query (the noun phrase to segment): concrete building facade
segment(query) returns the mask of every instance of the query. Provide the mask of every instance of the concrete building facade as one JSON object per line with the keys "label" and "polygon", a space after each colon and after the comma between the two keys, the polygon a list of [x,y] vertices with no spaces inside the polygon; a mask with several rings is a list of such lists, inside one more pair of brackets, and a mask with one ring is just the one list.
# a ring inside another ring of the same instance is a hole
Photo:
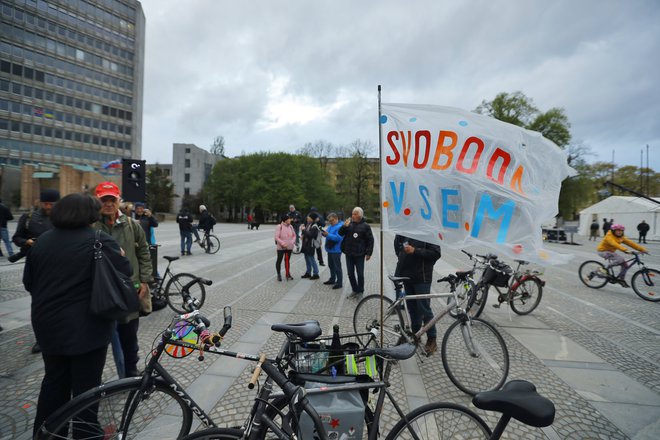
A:
{"label": "concrete building facade", "polygon": [[123,158],[141,159],[143,81],[144,71],[145,19],[141,4],[134,0],[1,0],[0,5],[0,163],[15,166],[40,163],[63,165],[87,166],[98,169],[106,162]]}
{"label": "concrete building facade", "polygon": [[192,144],[174,143],[173,148],[172,178],[177,196],[175,197],[173,205],[175,212],[179,211],[182,205],[183,198],[187,196],[194,196],[201,190],[209,177],[216,162],[222,158]]}

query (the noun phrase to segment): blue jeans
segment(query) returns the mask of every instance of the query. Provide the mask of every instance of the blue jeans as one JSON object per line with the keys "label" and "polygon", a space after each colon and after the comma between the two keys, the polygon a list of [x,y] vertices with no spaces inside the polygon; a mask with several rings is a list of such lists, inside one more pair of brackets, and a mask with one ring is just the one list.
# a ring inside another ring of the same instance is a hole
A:
{"label": "blue jeans", "polygon": [[[407,301],[407,306],[409,311],[411,322],[411,330],[415,333],[422,327],[422,323],[427,324],[434,316],[431,307],[431,303],[430,299],[421,299],[417,300]],[[404,283],[404,287],[406,295],[425,294],[429,294],[431,289],[431,283]],[[428,330],[427,335],[429,337],[437,337],[437,331],[435,325]]]}
{"label": "blue jeans", "polygon": [[14,254],[10,239],[9,238],[8,228],[0,228],[0,239],[4,242],[9,256],[11,256]]}
{"label": "blue jeans", "polygon": [[337,286],[342,286],[343,280],[343,276],[341,262],[341,253],[327,253],[328,266],[330,273],[329,281],[333,281]]}
{"label": "blue jeans", "polygon": [[[354,256],[346,255],[346,263],[348,276],[352,289],[353,293],[364,293],[364,272],[365,256]],[[357,280],[356,277],[356,272],[357,274]]]}
{"label": "blue jeans", "polygon": [[315,259],[315,254],[309,255],[305,254],[306,272],[307,274],[311,274],[317,276],[318,276],[319,272],[318,266]]}
{"label": "blue jeans", "polygon": [[181,239],[181,253],[187,252],[189,253],[191,249],[192,243],[192,231],[180,231]]}

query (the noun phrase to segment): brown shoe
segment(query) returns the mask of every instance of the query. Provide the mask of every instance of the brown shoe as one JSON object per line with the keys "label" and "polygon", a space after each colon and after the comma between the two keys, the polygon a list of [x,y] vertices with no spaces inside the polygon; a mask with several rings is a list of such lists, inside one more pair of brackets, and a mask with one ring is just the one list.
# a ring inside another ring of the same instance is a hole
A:
{"label": "brown shoe", "polygon": [[426,343],[424,348],[426,352],[427,356],[429,356],[437,352],[438,347],[437,345],[437,341],[435,336],[429,336]]}

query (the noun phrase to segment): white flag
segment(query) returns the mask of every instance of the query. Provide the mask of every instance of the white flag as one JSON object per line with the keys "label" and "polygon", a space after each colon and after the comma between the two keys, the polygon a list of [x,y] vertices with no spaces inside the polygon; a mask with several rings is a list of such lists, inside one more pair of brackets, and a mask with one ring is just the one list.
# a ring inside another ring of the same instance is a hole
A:
{"label": "white flag", "polygon": [[380,126],[382,138],[381,155],[382,164],[381,199],[383,206],[383,229],[433,243],[459,248],[475,245],[485,245],[514,258],[548,264],[566,262],[571,257],[543,249],[541,225],[557,214],[561,181],[576,172],[568,166],[566,153],[539,133],[478,114],[448,107],[406,104],[382,104]]}

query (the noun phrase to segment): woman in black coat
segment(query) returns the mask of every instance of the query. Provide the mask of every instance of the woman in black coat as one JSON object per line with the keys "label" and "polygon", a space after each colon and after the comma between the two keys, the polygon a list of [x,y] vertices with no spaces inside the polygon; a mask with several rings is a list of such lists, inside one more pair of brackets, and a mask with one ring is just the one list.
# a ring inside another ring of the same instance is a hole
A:
{"label": "woman in black coat", "polygon": [[[114,323],[89,314],[93,267],[93,250],[96,232],[89,226],[99,219],[100,205],[97,199],[85,194],[72,194],[63,198],[51,209],[51,219],[54,229],[42,234],[27,255],[23,278],[24,287],[32,296],[31,319],[37,341],[41,347],[45,370],[38,401],[34,427],[35,434],[44,420],[73,397],[101,384],[106,354]],[[123,252],[113,238],[101,231],[100,238],[104,258],[108,258],[117,269],[129,276],[133,273],[129,261],[123,256]]]}

